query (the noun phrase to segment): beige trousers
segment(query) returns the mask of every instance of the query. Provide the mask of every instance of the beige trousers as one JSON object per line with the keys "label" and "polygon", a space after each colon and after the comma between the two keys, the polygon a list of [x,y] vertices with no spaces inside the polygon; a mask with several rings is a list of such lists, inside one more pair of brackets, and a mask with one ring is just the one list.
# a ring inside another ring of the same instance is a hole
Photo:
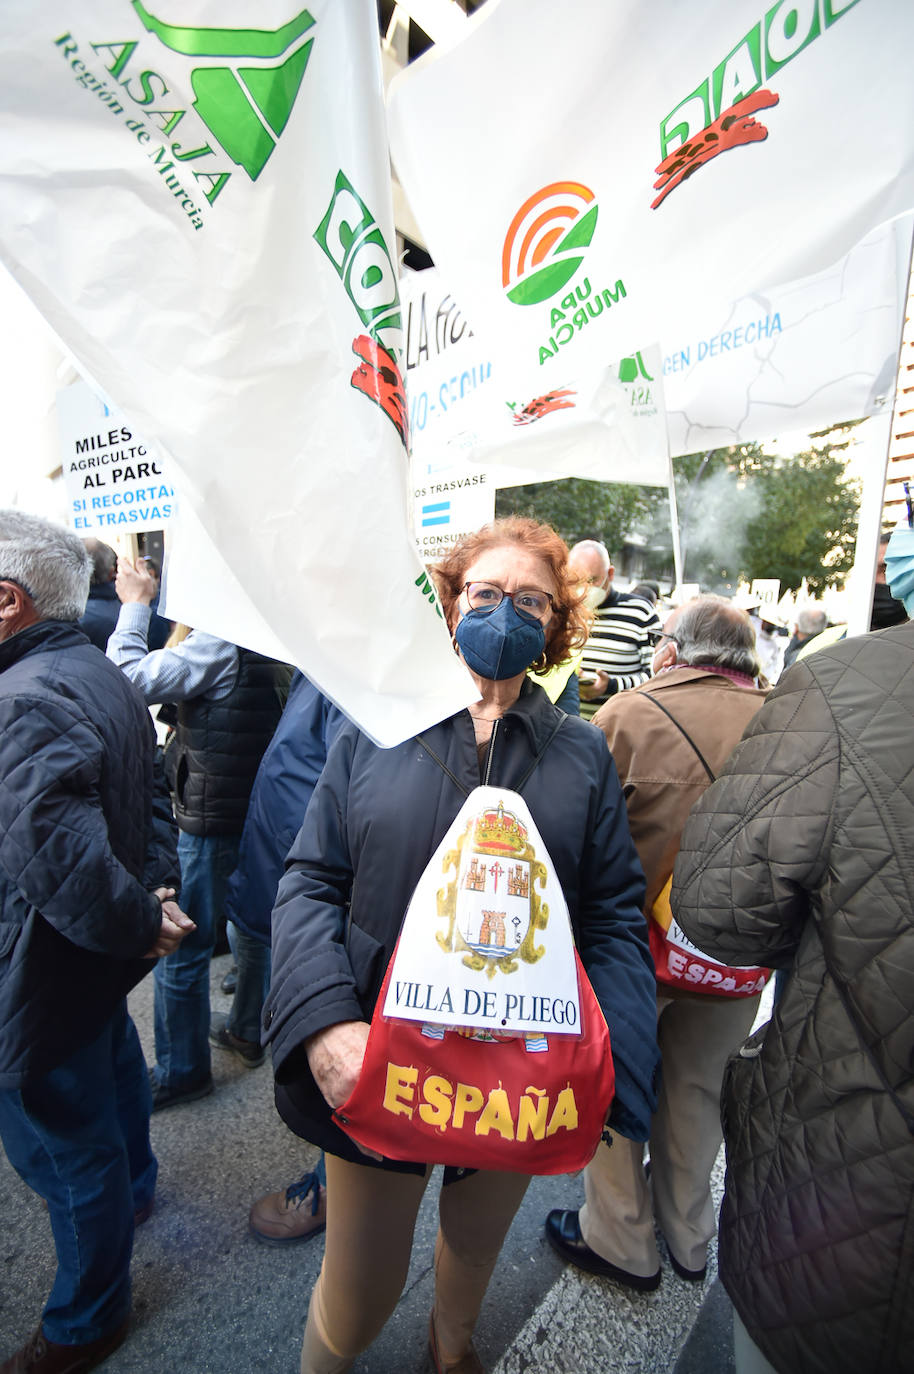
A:
{"label": "beige trousers", "polygon": [[[352,1163],[327,1154],[327,1223],[324,1262],[311,1297],[302,1350],[301,1374],[344,1374],[356,1357],[377,1336],[396,1306],[407,1277],[417,1213],[431,1172],[430,1165],[424,1176],[401,1174]],[[440,1353],[446,1365],[454,1364],[466,1353],[488,1283],[506,1235],[530,1181],[527,1175],[479,1171],[442,1188],[439,1200],[439,1229],[435,1253],[435,1321]]]}
{"label": "beige trousers", "polygon": [[672,999],[658,996],[658,1039],[662,1060],[662,1083],[650,1138],[651,1180],[644,1173],[644,1146],[614,1134],[611,1146],[601,1143],[584,1176],[586,1201],[579,1214],[582,1237],[592,1250],[612,1264],[645,1278],[656,1273],[661,1265],[654,1234],[654,1217],[676,1259],[686,1268],[700,1270],[706,1262],[708,1243],[717,1231],[709,1179],[722,1139],[718,1101],[726,1059],[743,1042],[754,1021],[760,997],[745,999]]}

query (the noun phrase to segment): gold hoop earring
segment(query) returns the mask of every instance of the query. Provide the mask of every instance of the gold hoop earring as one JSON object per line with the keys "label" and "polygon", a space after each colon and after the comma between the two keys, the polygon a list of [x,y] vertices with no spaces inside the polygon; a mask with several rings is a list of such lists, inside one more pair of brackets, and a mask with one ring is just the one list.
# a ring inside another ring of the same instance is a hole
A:
{"label": "gold hoop earring", "polygon": [[544,649],[537,661],[531,666],[531,671],[537,674],[544,674],[548,669],[548,663],[545,651]]}

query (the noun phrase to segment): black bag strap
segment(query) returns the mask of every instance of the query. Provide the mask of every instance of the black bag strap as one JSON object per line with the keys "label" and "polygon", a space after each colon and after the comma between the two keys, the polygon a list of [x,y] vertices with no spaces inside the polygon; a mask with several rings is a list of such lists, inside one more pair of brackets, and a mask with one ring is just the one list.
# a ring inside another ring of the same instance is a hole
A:
{"label": "black bag strap", "polygon": [[[510,790],[520,793],[522,789],[542,759],[557,734],[564,724],[566,716],[562,713],[550,732],[542,746],[531,763],[518,782]],[[415,737],[431,758],[451,780],[458,789],[465,796],[469,796],[471,789],[467,788],[464,784],[430,746],[426,738],[420,734]]]}
{"label": "black bag strap", "polygon": [[424,736],[420,734],[415,737],[417,741],[425,749],[429,756],[451,780],[458,789],[465,796],[470,796],[470,791],[454,773],[444,762],[432,748]]}
{"label": "black bag strap", "polygon": [[693,750],[711,781],[715,781],[715,775],[698,746],[682,725],[654,694],[646,692],[641,694],[644,700],[649,701],[664,713],[681,733]]}

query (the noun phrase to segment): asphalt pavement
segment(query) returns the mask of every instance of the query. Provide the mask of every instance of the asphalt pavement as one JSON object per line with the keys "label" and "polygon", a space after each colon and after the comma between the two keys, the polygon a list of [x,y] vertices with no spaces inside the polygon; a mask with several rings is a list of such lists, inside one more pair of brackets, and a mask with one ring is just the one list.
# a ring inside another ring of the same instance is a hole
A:
{"label": "asphalt pavement", "polygon": [[[137,1233],[133,1261],[134,1318],[129,1339],[102,1367],[112,1374],[296,1374],[308,1296],[322,1261],[322,1237],[288,1249],[264,1247],[248,1232],[247,1211],[257,1195],[285,1186],[315,1164],[317,1152],[289,1132],[275,1112],[269,1063],[250,1071],[233,1055],[213,1049],[214,1094],[197,1102],[165,1110],[152,1117],[152,1136],[160,1167],[155,1211]],[[578,1207],[584,1199],[581,1178],[535,1178],[500,1257],[477,1327],[476,1346],[490,1374],[730,1374],[730,1305],[717,1281],[713,1246],[706,1281],[696,1284],[679,1279],[665,1262],[661,1287],[653,1294],[637,1294],[564,1265],[543,1235],[543,1220],[551,1207]],[[45,1206],[18,1178],[0,1151],[0,1245],[4,1275],[0,1295],[0,1360],[14,1351],[34,1330],[54,1277],[54,1250]],[[432,1268],[440,1171],[435,1171],[421,1209],[407,1286],[384,1332],[354,1365],[355,1374],[428,1374],[427,1323],[432,1301]],[[132,993],[129,1003],[148,1058],[152,1058],[152,978]],[[213,1008],[226,1011],[231,1003],[218,989],[229,958],[213,960]],[[722,1161],[718,1161],[714,1184],[719,1196],[722,1185]]]}

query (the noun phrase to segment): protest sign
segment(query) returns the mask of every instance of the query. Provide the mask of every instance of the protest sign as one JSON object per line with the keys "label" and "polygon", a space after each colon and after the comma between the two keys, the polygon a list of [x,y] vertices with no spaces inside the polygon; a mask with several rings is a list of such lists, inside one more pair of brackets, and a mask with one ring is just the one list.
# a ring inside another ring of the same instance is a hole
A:
{"label": "protest sign", "polygon": [[182,505],[167,562],[163,608],[170,617],[296,663],[377,741],[390,746],[476,698],[475,687],[453,653],[435,596],[410,537],[401,311],[398,293],[376,9],[371,0],[314,0],[291,16],[285,0],[227,6],[204,0],[180,6],[180,24],[155,0],[88,0],[65,13],[21,0],[8,0],[0,12],[0,108],[16,132],[0,149],[0,250],[3,260],[98,389],[125,413],[171,468]]}
{"label": "protest sign", "polygon": [[56,395],[63,477],[67,494],[69,522],[78,534],[110,539],[113,535],[165,528],[170,524],[175,506],[175,492],[166,460],[149,447],[120,412],[104,404],[85,382],[76,382]]}
{"label": "protest sign", "polygon": [[425,478],[414,486],[414,529],[420,555],[426,563],[440,560],[460,538],[475,531],[493,519],[496,486],[491,471],[465,466],[458,461],[449,463],[443,469]]}
{"label": "protest sign", "polygon": [[[479,334],[510,357],[530,394],[541,394],[608,358],[631,355],[651,342],[686,339],[692,321],[714,315],[742,297],[822,270],[842,257],[877,224],[914,206],[914,89],[908,60],[914,39],[914,6],[883,0],[719,0],[697,7],[666,0],[646,8],[637,0],[601,5],[572,0],[558,9],[547,0],[504,0],[479,11],[454,47],[425,55],[392,83],[389,100],[391,143],[397,172],[435,262]],[[459,109],[460,136],[441,142]]]}

